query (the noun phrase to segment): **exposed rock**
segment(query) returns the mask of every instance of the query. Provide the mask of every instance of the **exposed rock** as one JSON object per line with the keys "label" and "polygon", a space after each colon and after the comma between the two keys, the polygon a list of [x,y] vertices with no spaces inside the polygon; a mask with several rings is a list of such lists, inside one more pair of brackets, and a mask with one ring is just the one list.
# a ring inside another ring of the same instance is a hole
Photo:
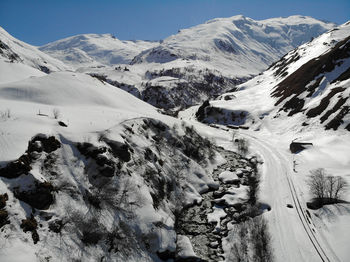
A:
{"label": "exposed rock", "polygon": [[23,191],[15,190],[14,194],[19,200],[23,201],[33,207],[42,210],[48,209],[50,205],[54,202],[54,197],[52,192],[54,191],[54,187],[49,183],[48,182],[40,183],[37,182],[34,189],[27,191]]}
{"label": "exposed rock", "polygon": [[37,229],[38,225],[37,222],[33,216],[32,214],[31,218],[27,218],[23,220],[20,226],[23,230],[24,232],[28,232],[29,230],[32,234],[32,238],[35,245],[40,239],[36,229]]}
{"label": "exposed rock", "polygon": [[62,220],[55,220],[49,223],[49,229],[53,232],[57,233],[61,233],[61,231],[64,225]]}
{"label": "exposed rock", "polygon": [[120,142],[107,139],[105,139],[105,141],[109,146],[111,149],[114,156],[117,157],[124,162],[126,162],[130,161],[131,157],[129,150],[129,146],[126,144]]}
{"label": "exposed rock", "polygon": [[58,124],[63,127],[68,127],[67,124],[66,124],[62,121],[58,121]]}
{"label": "exposed rock", "polygon": [[40,134],[31,139],[31,140],[28,145],[28,152],[34,152],[32,151],[40,152],[45,151],[43,152],[50,153],[56,150],[61,147],[61,143],[53,136],[47,137],[46,135],[42,135]]}
{"label": "exposed rock", "polygon": [[6,166],[4,168],[0,168],[0,176],[7,178],[16,178],[23,174],[27,174],[31,169],[31,161],[32,161],[31,157],[27,154],[23,154],[19,159],[10,163]]}

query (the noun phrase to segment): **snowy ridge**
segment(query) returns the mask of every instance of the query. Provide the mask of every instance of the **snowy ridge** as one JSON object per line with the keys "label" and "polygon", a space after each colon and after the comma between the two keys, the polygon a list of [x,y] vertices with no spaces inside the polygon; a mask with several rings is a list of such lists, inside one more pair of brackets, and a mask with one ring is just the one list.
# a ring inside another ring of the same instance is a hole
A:
{"label": "snowy ridge", "polygon": [[11,61],[15,63],[22,63],[26,65],[37,69],[47,73],[54,71],[68,70],[71,68],[66,65],[61,61],[54,58],[42,52],[36,47],[25,43],[13,37],[9,34],[0,26],[0,57],[1,61]]}
{"label": "snowy ridge", "polygon": [[138,41],[122,41],[109,34],[84,34],[70,37],[53,42],[40,47],[38,48],[42,51],[54,57],[75,68],[87,66],[112,66],[118,64],[129,64],[134,57],[135,56],[144,50],[151,48],[159,44],[158,42],[146,41],[136,40]]}
{"label": "snowy ridge", "polygon": [[132,63],[164,63],[179,59],[183,59],[205,64],[209,68],[221,68],[221,71],[229,75],[233,74],[237,77],[246,77],[250,75],[256,75],[277,59],[292,49],[334,27],[334,24],[322,22],[311,17],[295,16],[284,18],[277,18],[258,21],[240,15],[229,18],[219,18],[191,28],[181,30],[178,34],[168,37],[157,47],[150,50],[146,50],[134,59]]}

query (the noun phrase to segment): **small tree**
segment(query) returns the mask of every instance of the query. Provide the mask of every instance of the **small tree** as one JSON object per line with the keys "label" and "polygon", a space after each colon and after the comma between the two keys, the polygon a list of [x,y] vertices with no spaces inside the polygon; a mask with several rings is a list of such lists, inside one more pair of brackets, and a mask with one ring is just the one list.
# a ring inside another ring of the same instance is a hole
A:
{"label": "small tree", "polygon": [[11,118],[11,113],[10,109],[6,109],[5,111],[0,111],[0,117],[3,119],[7,119]]}
{"label": "small tree", "polygon": [[318,200],[319,200],[321,204],[338,202],[348,187],[348,184],[345,179],[339,176],[332,176],[327,174],[323,168],[318,168],[318,169],[310,171],[311,174],[308,181],[308,186],[309,184],[311,194]]}
{"label": "small tree", "polygon": [[335,200],[339,201],[343,194],[344,194],[348,187],[348,184],[343,177],[338,176],[336,177],[335,178],[335,184],[333,196]]}
{"label": "small tree", "polygon": [[320,201],[323,202],[323,201],[325,197],[327,188],[326,181],[326,177],[325,172],[323,168],[318,168],[318,169],[310,171],[311,174],[308,181],[308,184],[310,188],[312,195]]}
{"label": "small tree", "polygon": [[327,196],[329,199],[333,199],[337,181],[336,177],[332,176],[327,176],[326,187],[326,192]]}

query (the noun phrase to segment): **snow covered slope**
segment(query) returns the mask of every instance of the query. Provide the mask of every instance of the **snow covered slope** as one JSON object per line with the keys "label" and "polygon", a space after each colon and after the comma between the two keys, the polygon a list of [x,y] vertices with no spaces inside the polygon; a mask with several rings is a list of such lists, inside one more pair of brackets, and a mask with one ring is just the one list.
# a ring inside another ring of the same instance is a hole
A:
{"label": "snow covered slope", "polygon": [[84,34],[65,38],[42,46],[38,49],[76,68],[87,66],[112,66],[118,64],[129,64],[134,57],[144,50],[152,48],[160,43],[158,42],[154,41],[143,41],[139,40],[135,41],[122,41],[109,34]]}
{"label": "snow covered slope", "polygon": [[[194,129],[179,120],[160,114],[155,108],[124,91],[85,74],[74,72],[54,72],[0,84],[0,253],[1,261],[69,261],[73,260],[96,261],[162,261],[161,257],[175,256],[177,231],[175,225],[177,217],[185,206],[202,201],[201,193],[218,186],[209,173],[222,160],[209,140],[200,136]],[[18,69],[25,71],[21,75],[26,74],[27,67]],[[3,65],[11,67],[12,62]]]}
{"label": "snow covered slope", "polygon": [[215,122],[215,114],[217,114],[217,120],[226,122],[230,124],[243,125],[249,125],[255,128],[263,128],[266,123],[276,122],[280,131],[294,127],[299,129],[308,126],[312,127],[321,125],[328,129],[350,129],[349,99],[350,85],[349,79],[350,57],[350,23],[347,23],[330,31],[290,52],[262,74],[239,86],[240,91],[221,95],[217,101],[210,102],[215,109],[208,110],[207,121]]}
{"label": "snow covered slope", "polygon": [[298,16],[293,16],[285,18],[276,18],[258,21],[240,15],[227,18],[219,18],[211,20],[203,24],[186,29],[180,30],[178,34],[168,37],[158,46],[152,49],[145,51],[133,59],[133,63],[163,63],[182,59],[205,64],[209,69],[220,68],[221,72],[227,75],[232,75],[236,77],[245,77],[258,74],[269,65],[294,48],[327,31],[335,26],[335,24],[323,22],[310,17]]}
{"label": "snow covered slope", "polygon": [[0,61],[7,61],[15,63],[21,63],[47,73],[54,71],[68,70],[71,68],[65,65],[62,61],[56,59],[38,50],[38,48],[25,43],[13,37],[9,34],[0,26]]}

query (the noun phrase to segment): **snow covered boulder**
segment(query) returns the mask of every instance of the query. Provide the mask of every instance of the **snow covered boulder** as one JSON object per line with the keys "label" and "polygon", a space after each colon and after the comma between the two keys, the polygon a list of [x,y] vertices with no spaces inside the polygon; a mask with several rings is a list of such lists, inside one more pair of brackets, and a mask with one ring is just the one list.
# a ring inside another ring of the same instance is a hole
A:
{"label": "snow covered boulder", "polygon": [[188,259],[192,258],[194,261],[197,257],[195,253],[194,253],[192,245],[190,239],[186,236],[182,235],[178,235],[177,238],[177,252],[176,257],[182,259]]}
{"label": "snow covered boulder", "polygon": [[219,175],[219,179],[224,183],[228,184],[232,184],[239,185],[240,183],[240,181],[236,173],[229,171],[224,171]]}

